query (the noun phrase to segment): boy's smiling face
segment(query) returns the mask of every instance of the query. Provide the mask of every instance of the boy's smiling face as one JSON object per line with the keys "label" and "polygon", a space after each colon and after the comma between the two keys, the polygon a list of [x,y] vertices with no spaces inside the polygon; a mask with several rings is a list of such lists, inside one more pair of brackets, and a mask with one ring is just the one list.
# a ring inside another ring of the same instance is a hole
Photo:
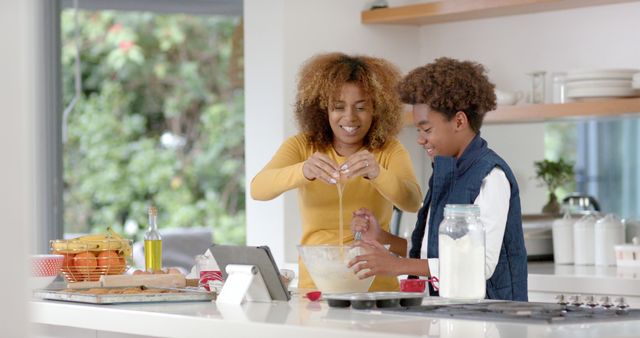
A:
{"label": "boy's smiling face", "polygon": [[469,142],[467,135],[470,130],[466,116],[463,112],[458,112],[451,120],[447,120],[447,116],[443,113],[433,110],[426,104],[417,104],[413,106],[413,120],[418,132],[417,142],[426,150],[428,156],[433,159],[436,156],[446,156],[459,158]]}

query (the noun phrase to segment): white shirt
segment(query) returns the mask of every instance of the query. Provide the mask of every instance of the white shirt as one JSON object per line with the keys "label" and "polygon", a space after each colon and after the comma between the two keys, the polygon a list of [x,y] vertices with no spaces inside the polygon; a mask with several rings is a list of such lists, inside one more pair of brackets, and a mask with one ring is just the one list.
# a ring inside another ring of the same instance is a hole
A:
{"label": "white shirt", "polygon": [[[496,167],[483,179],[479,193],[473,204],[480,206],[480,218],[485,228],[486,257],[485,258],[485,278],[488,279],[492,276],[498,261],[505,231],[510,199],[510,185],[504,173],[500,168]],[[429,223],[431,207],[427,214],[425,233],[423,239],[421,250],[421,257],[427,257]],[[432,276],[438,276],[439,266],[439,260],[436,258],[429,258],[428,262],[430,270]]]}

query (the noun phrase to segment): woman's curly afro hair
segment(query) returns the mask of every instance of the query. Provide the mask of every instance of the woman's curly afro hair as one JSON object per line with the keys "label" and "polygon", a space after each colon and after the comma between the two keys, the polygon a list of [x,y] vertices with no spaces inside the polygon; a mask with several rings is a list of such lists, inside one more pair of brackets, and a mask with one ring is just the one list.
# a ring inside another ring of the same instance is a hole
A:
{"label": "woman's curly afro hair", "polygon": [[398,91],[403,102],[409,104],[427,104],[431,109],[444,114],[450,121],[458,111],[463,111],[466,115],[472,130],[478,133],[482,124],[483,119],[486,113],[496,108],[496,97],[494,91],[494,86],[487,77],[485,68],[479,63],[468,61],[460,61],[445,57],[434,60],[434,62],[418,68],[412,71],[399,82]]}
{"label": "woman's curly afro hair", "polygon": [[389,139],[397,135],[401,128],[402,121],[401,114],[402,104],[398,94],[394,89],[400,79],[400,73],[392,64],[382,59],[358,55],[352,56],[341,53],[329,53],[317,55],[308,60],[302,67],[299,74],[295,111],[295,116],[300,129],[312,146],[318,150],[327,150],[332,144],[334,135],[329,123],[328,113],[334,103],[339,97],[342,86],[346,83],[353,83],[360,86],[372,110],[372,124],[363,142],[365,147],[371,150],[380,149],[384,147]]}

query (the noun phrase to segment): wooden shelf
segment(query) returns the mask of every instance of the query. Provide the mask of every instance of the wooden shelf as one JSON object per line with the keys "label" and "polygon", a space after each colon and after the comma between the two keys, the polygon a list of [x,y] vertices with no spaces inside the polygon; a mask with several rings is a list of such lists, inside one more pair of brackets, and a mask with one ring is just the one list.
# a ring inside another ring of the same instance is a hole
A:
{"label": "wooden shelf", "polygon": [[390,24],[423,25],[437,23],[468,20],[484,18],[532,13],[601,5],[637,1],[639,0],[481,0],[443,0],[433,2],[362,11],[361,16],[361,22],[365,24]]}
{"label": "wooden shelf", "polygon": [[[632,115],[640,113],[640,98],[629,98],[625,99],[615,99],[574,102],[561,104],[537,104],[506,106],[500,106],[495,110],[488,113],[484,120],[484,124],[533,123],[537,122],[562,121],[601,117],[618,117],[626,115]],[[404,119],[405,126],[412,126],[412,112],[405,112]]]}

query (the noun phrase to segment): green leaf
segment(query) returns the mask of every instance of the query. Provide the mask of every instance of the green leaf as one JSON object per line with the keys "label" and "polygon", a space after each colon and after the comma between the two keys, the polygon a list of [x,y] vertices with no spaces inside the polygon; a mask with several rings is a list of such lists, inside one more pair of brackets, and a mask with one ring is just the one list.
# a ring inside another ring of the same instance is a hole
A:
{"label": "green leaf", "polygon": [[[64,219],[66,232],[83,232],[102,231],[109,225],[121,230],[127,220],[136,221],[140,228],[136,238],[144,232],[147,224],[146,209],[152,203],[159,208],[159,224],[161,228],[172,227],[206,226],[213,229],[217,243],[243,244],[245,231],[244,192],[244,97],[242,84],[233,84],[228,78],[231,64],[241,65],[242,51],[232,51],[233,32],[240,23],[238,18],[151,14],[137,12],[79,11],[80,50],[82,65],[83,94],[68,119],[68,141],[64,146]],[[73,10],[64,10],[62,16],[62,55],[64,104],[69,103],[74,93],[74,65],[75,51]],[[185,139],[184,147],[168,148],[161,143],[161,136],[166,133]],[[233,77],[244,78],[240,66]]]}

